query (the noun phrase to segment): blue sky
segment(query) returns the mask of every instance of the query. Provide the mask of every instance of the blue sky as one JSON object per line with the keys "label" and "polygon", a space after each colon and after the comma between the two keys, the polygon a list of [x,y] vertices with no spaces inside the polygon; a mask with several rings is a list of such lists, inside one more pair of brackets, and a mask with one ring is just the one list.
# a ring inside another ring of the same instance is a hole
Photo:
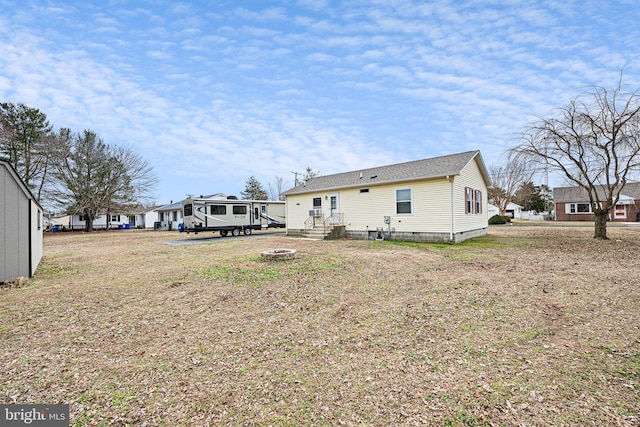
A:
{"label": "blue sky", "polygon": [[409,0],[192,1],[62,1],[0,0],[0,101],[22,103],[44,111],[55,128],[68,127],[74,131],[93,130],[108,143],[132,147],[152,164],[160,180],[156,193],[158,203],[181,200],[188,194],[241,193],[249,176],[254,176],[267,188],[279,176],[292,187],[294,174],[310,167],[324,175],[478,149],[489,166],[500,162],[503,151],[513,145],[519,132],[537,116],[547,116],[593,85],[614,87],[624,67],[624,82],[632,89],[640,87],[640,8],[636,1],[584,1],[486,0],[421,2]]}

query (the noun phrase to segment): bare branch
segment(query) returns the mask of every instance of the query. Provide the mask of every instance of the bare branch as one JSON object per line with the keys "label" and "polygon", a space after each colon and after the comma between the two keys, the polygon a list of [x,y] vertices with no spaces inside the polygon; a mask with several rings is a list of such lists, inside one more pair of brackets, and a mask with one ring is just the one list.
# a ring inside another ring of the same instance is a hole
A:
{"label": "bare branch", "polygon": [[617,204],[630,175],[637,172],[640,164],[640,97],[637,90],[629,93],[622,90],[622,74],[617,86],[612,90],[594,86],[592,91],[578,96],[565,107],[559,109],[557,116],[550,118],[540,118],[525,129],[521,137],[520,144],[511,150],[511,157],[532,163],[543,164],[551,170],[559,172],[576,185],[585,190],[596,218],[596,230],[595,237],[606,238],[606,218],[611,208]]}

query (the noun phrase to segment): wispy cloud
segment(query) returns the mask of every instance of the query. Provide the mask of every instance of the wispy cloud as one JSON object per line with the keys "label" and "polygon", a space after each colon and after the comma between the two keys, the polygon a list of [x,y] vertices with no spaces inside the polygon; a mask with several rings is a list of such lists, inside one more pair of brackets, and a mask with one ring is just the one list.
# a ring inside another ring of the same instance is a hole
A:
{"label": "wispy cloud", "polygon": [[22,102],[44,111],[56,126],[95,130],[109,143],[131,145],[151,161],[161,179],[158,199],[178,199],[186,193],[240,192],[251,174],[266,183],[278,175],[292,182],[291,171],[303,172],[307,165],[326,174],[479,148],[490,165],[533,115],[547,115],[592,84],[614,85],[622,66],[630,83],[639,81],[640,11],[631,3],[611,2],[607,16],[601,13],[601,4],[588,2],[420,2],[412,0],[379,0],[360,2],[299,1],[279,7],[242,2],[215,8],[199,3],[185,2],[131,6],[122,1],[105,4],[53,1],[45,5],[29,0],[24,4],[8,2],[0,14],[0,101]]}

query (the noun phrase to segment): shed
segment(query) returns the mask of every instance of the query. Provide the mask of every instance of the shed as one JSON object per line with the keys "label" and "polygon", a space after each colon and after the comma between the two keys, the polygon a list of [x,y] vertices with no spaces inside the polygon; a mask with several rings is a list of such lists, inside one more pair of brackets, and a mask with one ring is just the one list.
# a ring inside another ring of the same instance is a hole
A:
{"label": "shed", "polygon": [[0,282],[5,282],[22,277],[32,277],[36,270],[43,255],[43,209],[14,169],[6,160],[0,160]]}

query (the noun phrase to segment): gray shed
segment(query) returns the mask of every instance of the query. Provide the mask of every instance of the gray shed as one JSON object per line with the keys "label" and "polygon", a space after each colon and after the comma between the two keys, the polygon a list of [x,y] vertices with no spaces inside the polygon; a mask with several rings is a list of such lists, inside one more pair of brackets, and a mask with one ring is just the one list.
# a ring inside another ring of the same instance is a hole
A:
{"label": "gray shed", "polygon": [[43,210],[38,202],[10,164],[4,160],[0,160],[0,283],[24,277],[32,277],[38,266],[43,254]]}

